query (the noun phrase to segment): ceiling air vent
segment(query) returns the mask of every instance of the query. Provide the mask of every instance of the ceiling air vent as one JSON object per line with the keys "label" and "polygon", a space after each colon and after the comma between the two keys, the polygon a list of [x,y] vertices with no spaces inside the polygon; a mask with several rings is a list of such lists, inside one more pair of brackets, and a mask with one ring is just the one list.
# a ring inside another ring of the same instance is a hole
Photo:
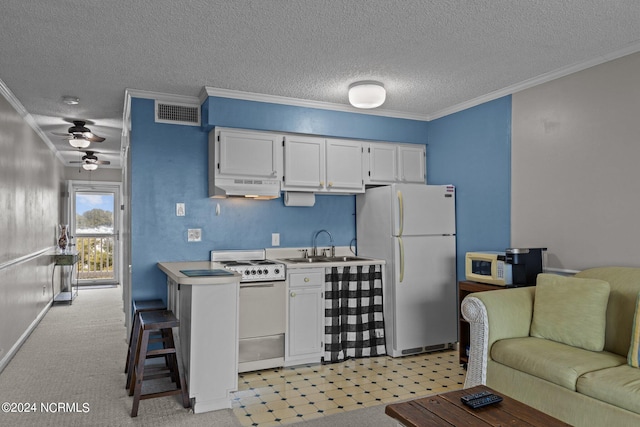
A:
{"label": "ceiling air vent", "polygon": [[156,101],[155,106],[155,122],[160,123],[181,124],[183,125],[200,126],[200,109],[198,105],[169,103]]}

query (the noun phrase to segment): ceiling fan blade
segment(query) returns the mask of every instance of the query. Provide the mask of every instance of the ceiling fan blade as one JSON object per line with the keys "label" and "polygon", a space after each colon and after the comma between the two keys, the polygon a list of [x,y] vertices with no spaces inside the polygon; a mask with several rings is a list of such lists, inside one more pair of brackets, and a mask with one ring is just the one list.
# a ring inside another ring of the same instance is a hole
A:
{"label": "ceiling fan blade", "polygon": [[100,143],[104,141],[105,139],[105,138],[97,136],[98,135],[94,135],[91,137],[85,138],[87,139],[91,142],[95,142]]}
{"label": "ceiling fan blade", "polygon": [[95,162],[94,163],[102,165],[108,165],[112,162],[108,161],[101,161],[99,160]]}
{"label": "ceiling fan blade", "polygon": [[54,135],[59,136],[65,137],[69,138],[74,136],[68,133],[50,132]]}
{"label": "ceiling fan blade", "polygon": [[81,164],[85,162],[81,161],[71,161],[68,163],[72,163]]}

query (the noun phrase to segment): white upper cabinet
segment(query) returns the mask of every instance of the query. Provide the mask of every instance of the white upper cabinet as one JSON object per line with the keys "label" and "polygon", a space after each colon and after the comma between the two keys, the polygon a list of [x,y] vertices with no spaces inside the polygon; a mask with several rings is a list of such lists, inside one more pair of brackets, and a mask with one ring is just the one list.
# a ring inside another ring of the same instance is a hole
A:
{"label": "white upper cabinet", "polygon": [[327,192],[355,193],[365,191],[362,173],[362,147],[359,141],[342,140],[303,136],[287,135],[284,140],[284,175],[282,189],[286,191],[311,191],[320,193]]}
{"label": "white upper cabinet", "polygon": [[362,145],[360,141],[355,141],[332,139],[326,139],[326,190],[331,191],[364,192],[364,187],[362,163]]}
{"label": "white upper cabinet", "polygon": [[403,183],[426,183],[426,145],[398,145],[399,175],[399,181]]}
{"label": "white upper cabinet", "polygon": [[369,143],[363,158],[364,162],[367,166],[367,170],[365,176],[365,182],[371,184],[381,184],[392,183],[397,180],[398,172],[398,167],[397,152],[395,144],[383,143]]}
{"label": "white upper cabinet", "polygon": [[292,135],[288,135],[284,137],[284,176],[282,186],[282,190],[313,191],[321,191],[325,186],[325,143],[323,138]]}
{"label": "white upper cabinet", "polygon": [[363,162],[365,183],[368,185],[379,185],[395,183],[426,183],[426,146],[419,144],[403,144],[371,142],[364,144],[364,149]]}
{"label": "white upper cabinet", "polygon": [[278,180],[282,179],[282,135],[274,133],[222,128],[217,128],[215,134],[215,157],[216,161],[215,170],[217,176],[236,178],[260,178]]}

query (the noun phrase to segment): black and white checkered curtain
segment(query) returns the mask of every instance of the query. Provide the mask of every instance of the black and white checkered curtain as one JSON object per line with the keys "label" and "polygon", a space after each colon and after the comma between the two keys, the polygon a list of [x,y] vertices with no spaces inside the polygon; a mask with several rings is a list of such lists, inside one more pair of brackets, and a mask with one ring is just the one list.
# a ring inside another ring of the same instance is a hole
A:
{"label": "black and white checkered curtain", "polygon": [[324,362],[335,362],[350,358],[377,356],[386,354],[384,332],[382,277],[381,265],[362,266],[330,267],[325,269],[325,341]]}

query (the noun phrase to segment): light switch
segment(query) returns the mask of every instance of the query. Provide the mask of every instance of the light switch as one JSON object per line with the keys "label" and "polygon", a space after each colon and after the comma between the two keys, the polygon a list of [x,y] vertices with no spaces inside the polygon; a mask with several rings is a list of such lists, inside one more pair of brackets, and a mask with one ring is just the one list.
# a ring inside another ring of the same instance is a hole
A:
{"label": "light switch", "polygon": [[278,233],[272,233],[272,246],[279,246],[280,244],[280,234]]}
{"label": "light switch", "polygon": [[176,216],[185,216],[185,203],[176,203]]}

